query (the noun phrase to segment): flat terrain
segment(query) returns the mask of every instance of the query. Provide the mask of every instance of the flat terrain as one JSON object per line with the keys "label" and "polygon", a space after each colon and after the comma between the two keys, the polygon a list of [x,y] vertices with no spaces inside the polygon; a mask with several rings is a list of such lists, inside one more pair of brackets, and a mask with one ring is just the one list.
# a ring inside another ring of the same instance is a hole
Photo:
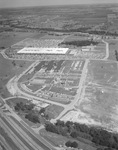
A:
{"label": "flat terrain", "polygon": [[76,109],[78,110],[74,111],[71,111],[61,119],[64,120],[69,120],[87,124],[92,125],[101,126],[109,130],[118,131],[117,125],[118,123],[117,117],[118,113],[117,109],[118,103],[118,80],[117,76],[118,74],[117,63],[113,63],[108,61],[105,62],[101,61],[91,61],[88,66],[88,73],[86,81],[86,83],[83,88],[83,95],[85,96],[81,96],[81,100],[77,102]]}
{"label": "flat terrain", "polygon": [[14,44],[28,37],[35,35],[34,33],[22,32],[21,33],[17,32],[2,32],[4,33],[0,33],[0,47],[5,47],[5,48],[9,47]]}
{"label": "flat terrain", "polygon": [[[106,139],[100,137],[103,134],[107,137],[107,132],[102,129],[118,133],[118,49],[118,7],[115,5],[109,4],[111,5],[81,5],[40,7],[12,9],[0,9],[0,91],[0,139],[5,145],[14,150],[31,150],[48,149],[56,150],[55,146],[65,146],[66,141],[76,141],[78,144],[78,148],[85,150],[96,150],[100,146],[103,148],[109,141],[112,147],[117,144],[117,136],[107,142],[105,141]],[[48,127],[49,129],[51,123],[54,125],[59,122],[58,129],[52,128],[51,132],[59,133],[57,134],[51,133],[46,131],[46,123],[50,123]],[[25,47],[27,49],[28,53],[17,53]],[[56,48],[61,49],[59,55],[57,55],[56,51],[51,53],[52,50],[56,50]],[[80,123],[75,126],[65,121],[70,121]],[[47,53],[43,52],[36,53],[36,50],[46,49]],[[91,136],[88,136],[88,131],[87,126],[95,128],[90,129]],[[56,120],[62,120],[67,123],[68,127],[67,126],[63,128],[64,123]],[[100,140],[96,138],[99,131],[97,131],[98,127],[100,128],[100,135],[99,133]],[[29,48],[33,50],[34,54],[29,53]],[[63,52],[64,48],[66,48],[67,52]],[[77,135],[75,135],[74,131],[78,131]],[[5,139],[6,144],[1,140]],[[10,131],[14,132],[14,138],[13,135]],[[79,124],[86,124],[86,126]],[[104,141],[106,142],[104,146]],[[60,134],[65,136],[58,135]]]}
{"label": "flat terrain", "polygon": [[0,90],[1,96],[5,98],[6,97],[10,96],[10,95],[6,88],[6,85],[9,80],[16,75],[18,75],[24,71],[29,65],[31,65],[32,62],[28,61],[22,61],[18,60],[12,61],[14,60],[8,60],[4,58],[3,57],[0,53]]}
{"label": "flat terrain", "polygon": [[6,102],[7,104],[13,107],[16,105],[16,104],[21,102],[25,104],[29,102],[30,101],[25,98],[15,97],[17,98],[12,97],[14,98],[9,98]]}

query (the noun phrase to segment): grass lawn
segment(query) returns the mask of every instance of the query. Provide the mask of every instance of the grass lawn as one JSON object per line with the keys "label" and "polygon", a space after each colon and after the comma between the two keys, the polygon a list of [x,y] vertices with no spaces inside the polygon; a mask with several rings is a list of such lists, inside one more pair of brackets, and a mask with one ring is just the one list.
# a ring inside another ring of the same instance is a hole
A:
{"label": "grass lawn", "polygon": [[55,105],[50,105],[46,108],[45,113],[48,114],[50,120],[51,119],[53,118],[54,120],[57,116],[58,117],[59,114],[63,111],[63,107]]}
{"label": "grass lawn", "polygon": [[13,107],[18,103],[23,102],[25,104],[30,101],[24,98],[16,97],[18,98],[11,98],[5,102],[8,104],[8,105]]}

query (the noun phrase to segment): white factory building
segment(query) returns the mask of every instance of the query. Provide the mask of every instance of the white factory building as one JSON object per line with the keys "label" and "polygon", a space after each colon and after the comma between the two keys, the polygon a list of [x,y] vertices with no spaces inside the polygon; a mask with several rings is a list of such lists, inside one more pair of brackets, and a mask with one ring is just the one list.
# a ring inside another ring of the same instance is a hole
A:
{"label": "white factory building", "polygon": [[35,47],[37,48],[33,47],[24,47],[24,48],[18,51],[17,53],[26,54],[66,54],[68,50],[68,48],[57,48],[59,47],[55,48],[43,48],[39,47],[41,48]]}

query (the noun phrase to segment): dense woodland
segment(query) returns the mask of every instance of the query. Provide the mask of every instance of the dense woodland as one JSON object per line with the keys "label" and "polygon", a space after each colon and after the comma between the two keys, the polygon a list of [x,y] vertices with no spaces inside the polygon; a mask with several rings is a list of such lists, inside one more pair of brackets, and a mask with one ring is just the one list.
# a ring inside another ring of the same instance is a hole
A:
{"label": "dense woodland", "polygon": [[31,103],[29,104],[25,104],[21,102],[19,103],[17,103],[14,108],[15,110],[16,111],[24,115],[25,117],[25,118],[34,123],[40,123],[40,116],[44,115],[43,116],[43,118],[47,119],[48,121],[48,114],[45,114],[45,108],[41,108],[39,111],[34,109],[35,105]]}
{"label": "dense woodland", "polygon": [[74,123],[69,121],[65,122],[58,120],[55,124],[49,123],[45,125],[45,127],[46,131],[47,131],[62,135],[62,136],[71,137],[77,140],[78,140],[79,137],[90,140],[91,141],[97,146],[102,146],[107,147],[104,149],[108,150],[106,149],[113,150],[111,149],[118,150],[118,134],[112,133],[105,130],[101,128],[94,127],[90,127],[84,124]]}
{"label": "dense woodland", "polygon": [[80,41],[69,41],[60,43],[59,45],[64,45],[62,44],[67,45],[71,45],[79,47],[84,46],[88,46],[92,44],[93,45],[97,45],[98,43],[98,42],[91,40],[82,40]]}

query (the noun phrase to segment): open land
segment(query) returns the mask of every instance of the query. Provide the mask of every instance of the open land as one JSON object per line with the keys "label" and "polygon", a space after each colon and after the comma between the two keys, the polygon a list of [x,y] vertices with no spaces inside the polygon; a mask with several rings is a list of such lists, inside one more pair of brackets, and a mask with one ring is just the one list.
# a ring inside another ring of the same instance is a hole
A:
{"label": "open land", "polygon": [[[29,8],[27,13],[25,9],[15,9],[12,11],[8,9],[7,12],[11,18],[9,22],[4,11],[0,10],[1,15],[0,28],[0,132],[0,146],[10,150],[62,150],[67,148],[66,145],[67,141],[75,142],[77,147],[86,150],[98,150],[99,148],[103,150],[108,147],[113,148],[113,150],[117,150],[118,146],[117,144],[118,122],[118,49],[118,14],[117,7],[108,5],[101,8],[101,5],[86,7],[88,6],[74,6],[43,7],[43,9],[33,8]],[[112,139],[105,141],[110,133],[111,133]],[[105,135],[106,136],[103,142],[102,140]],[[98,135],[97,133],[100,128],[100,132]],[[99,142],[99,137],[102,141]],[[104,132],[103,136],[100,135]]]}

